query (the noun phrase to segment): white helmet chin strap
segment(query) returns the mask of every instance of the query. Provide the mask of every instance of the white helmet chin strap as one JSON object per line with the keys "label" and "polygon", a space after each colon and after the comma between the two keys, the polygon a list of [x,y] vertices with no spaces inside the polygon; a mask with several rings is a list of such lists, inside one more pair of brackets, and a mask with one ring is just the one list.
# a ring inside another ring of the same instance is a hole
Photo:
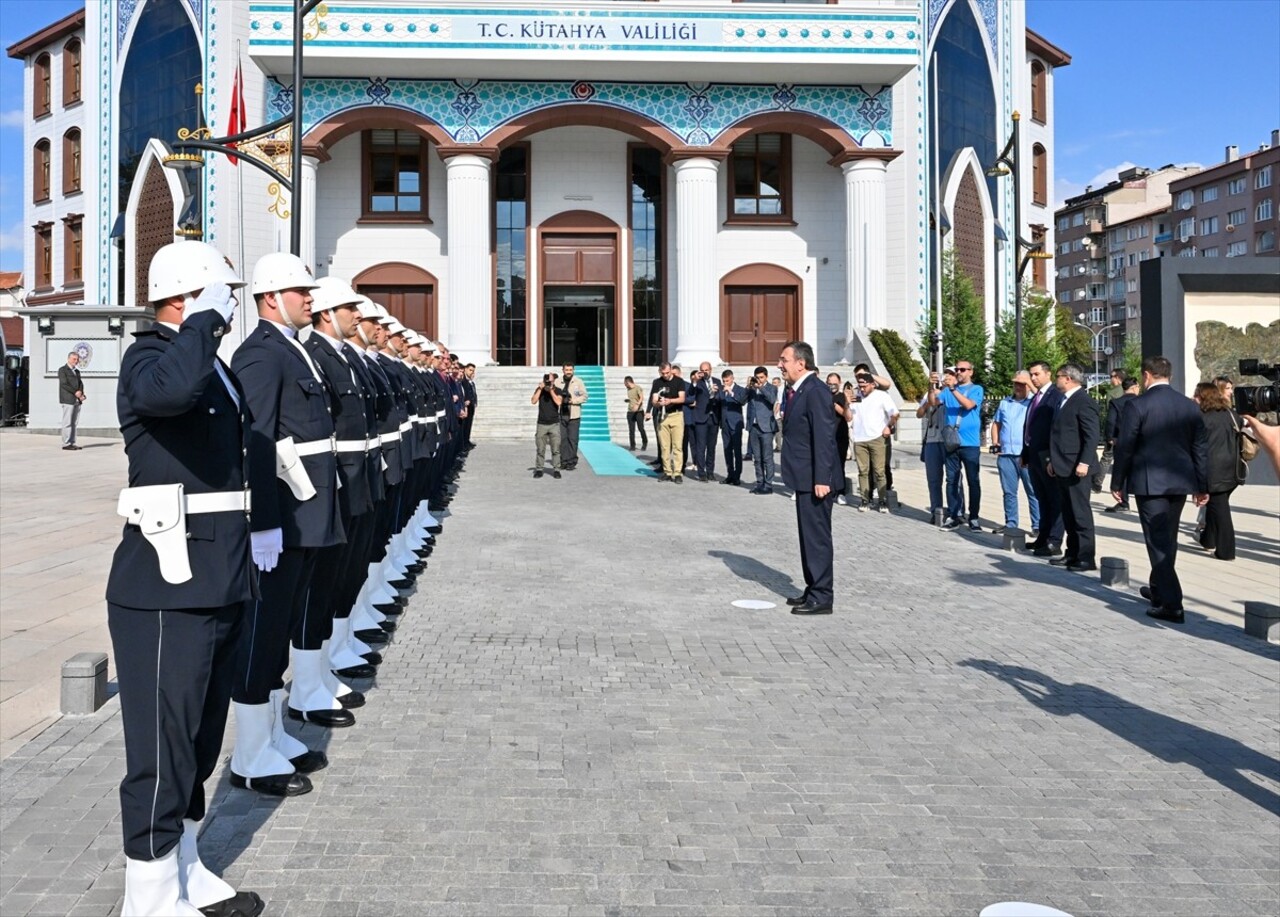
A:
{"label": "white helmet chin strap", "polygon": [[299,329],[288,314],[283,297],[285,291],[276,291],[272,294],[277,298],[278,310],[283,320],[283,324],[297,334]]}

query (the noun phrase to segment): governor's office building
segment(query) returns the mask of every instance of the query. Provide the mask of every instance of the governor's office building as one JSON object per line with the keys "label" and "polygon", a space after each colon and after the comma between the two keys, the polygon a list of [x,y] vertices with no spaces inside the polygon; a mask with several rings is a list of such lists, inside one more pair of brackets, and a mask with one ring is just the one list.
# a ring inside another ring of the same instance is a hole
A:
{"label": "governor's office building", "polygon": [[[27,304],[144,305],[149,256],[184,223],[248,270],[262,253],[288,249],[290,208],[302,214],[302,256],[319,275],[340,275],[414,327],[475,363],[526,366],[560,363],[651,366],[660,361],[769,364],[788,338],[812,341],[823,365],[861,355],[869,328],[895,328],[910,340],[931,299],[935,239],[952,247],[986,302],[989,322],[1012,303],[1014,272],[1012,178],[987,175],[1020,112],[1022,236],[1052,244],[1053,71],[1070,58],[1026,27],[1024,0],[839,0],[835,2],[427,0],[330,0],[306,21],[303,156],[296,201],[271,191],[268,176],[216,154],[187,176],[160,164],[183,127],[228,132],[239,67],[249,127],[291,112],[292,4],[237,0],[102,0],[8,49],[26,61],[28,195]],[[79,131],[74,191],[63,149],[69,114]],[[68,214],[75,217],[78,253],[62,250]],[[1029,279],[1045,287],[1053,263],[1036,261]],[[66,80],[80,81],[69,105]],[[945,234],[936,231],[935,196]]]}

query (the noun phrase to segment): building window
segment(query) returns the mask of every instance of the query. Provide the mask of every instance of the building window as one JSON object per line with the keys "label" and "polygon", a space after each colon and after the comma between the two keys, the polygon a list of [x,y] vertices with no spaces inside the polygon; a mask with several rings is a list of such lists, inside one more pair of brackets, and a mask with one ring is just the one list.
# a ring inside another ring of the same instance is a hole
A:
{"label": "building window", "polygon": [[1179,221],[1176,233],[1180,241],[1185,241],[1195,235],[1195,223],[1194,218],[1188,217]]}
{"label": "building window", "polygon": [[1078,211],[1073,213],[1071,219],[1071,227],[1079,227],[1084,225],[1085,217],[1083,211]]}
{"label": "building window", "polygon": [[64,222],[64,285],[83,284],[82,219],[81,215],[70,215]]}
{"label": "building window", "polygon": [[364,204],[362,220],[402,220],[425,221],[427,213],[427,145],[421,135],[411,130],[377,129],[362,132],[364,171]]}
{"label": "building window", "polygon": [[730,220],[759,218],[775,220],[787,219],[790,213],[789,198],[790,174],[790,136],[785,134],[755,134],[739,140],[733,144],[730,160],[731,189]]}
{"label": "building window", "polygon": [[495,166],[494,185],[494,216],[496,275],[496,360],[501,365],[526,365],[528,341],[528,214],[530,150],[528,144],[516,144],[502,151]]}
{"label": "building window", "polygon": [[1256,208],[1255,219],[1259,222],[1272,219],[1273,213],[1273,203],[1271,198],[1266,198],[1259,202]]}
{"label": "building window", "polygon": [[630,151],[630,225],[632,240],[632,361],[635,365],[657,365],[663,356],[664,276],[665,221],[664,214],[663,178],[665,170],[660,151],[646,146],[631,146]]}
{"label": "building window", "polygon": [[1227,223],[1232,226],[1242,226],[1247,220],[1247,212],[1244,208],[1228,212],[1227,219]]}
{"label": "building window", "polygon": [[1219,188],[1215,185],[1206,187],[1201,190],[1201,203],[1211,202],[1217,200],[1219,195]]}
{"label": "building window", "polygon": [[1139,226],[1138,234],[1138,238],[1143,239],[1148,238],[1150,233],[1150,226],[1144,223]]}
{"label": "building window", "polygon": [[1040,61],[1033,61],[1031,65],[1032,115],[1032,119],[1042,124],[1047,122],[1047,78],[1046,69]]}
{"label": "building window", "polygon": [[63,105],[68,106],[81,101],[81,42],[77,39],[72,39],[64,46],[62,55],[63,73]]}
{"label": "building window", "polygon": [[1057,298],[1060,303],[1070,303],[1071,299],[1071,292],[1067,290],[1058,291]]}
{"label": "building window", "polygon": [[1084,239],[1076,239],[1071,242],[1071,251],[1077,253],[1084,250]]}
{"label": "building window", "polygon": [[33,76],[33,115],[37,118],[50,113],[52,104],[51,65],[50,56],[46,53],[36,58]]}
{"label": "building window", "polygon": [[1192,258],[1196,256],[1196,250],[1195,245],[1178,251],[1178,257],[1187,258]]}
{"label": "building window", "polygon": [[1126,281],[1126,292],[1131,293],[1136,293],[1138,289],[1138,279],[1130,279]]}
{"label": "building window", "polygon": [[1272,186],[1272,167],[1269,165],[1258,170],[1255,174],[1254,189],[1261,189]]}
{"label": "building window", "polygon": [[1151,254],[1150,250],[1144,249],[1139,252],[1139,263],[1147,260],[1150,258]]}
{"label": "building window", "polygon": [[35,290],[49,290],[52,286],[52,260],[53,256],[52,237],[52,228],[50,223],[42,223],[35,226],[35,263],[36,279]]}
{"label": "building window", "polygon": [[1228,195],[1234,195],[1242,193],[1246,190],[1246,180],[1242,177],[1233,179],[1228,182]]}
{"label": "building window", "polygon": [[1137,257],[1135,252],[1131,252],[1127,254],[1127,266],[1131,267],[1136,266],[1137,262]]}
{"label": "building window", "polygon": [[1219,218],[1216,216],[1205,218],[1199,221],[1199,235],[1207,235],[1216,234],[1219,230]]}
{"label": "building window", "polygon": [[1176,200],[1176,208],[1180,210],[1189,210],[1194,204],[1194,193],[1191,189],[1177,193]]}
{"label": "building window", "polygon": [[1276,235],[1275,230],[1267,230],[1258,234],[1255,252],[1260,253],[1273,251],[1276,247]]}
{"label": "building window", "polygon": [[1216,247],[1205,248],[1201,253],[1202,257],[1209,258],[1218,258],[1220,254],[1220,248]]}
{"label": "building window", "polygon": [[33,171],[33,183],[34,201],[38,203],[48,201],[51,195],[51,147],[48,140],[42,139],[36,143],[34,148]]}
{"label": "building window", "polygon": [[1057,244],[1056,253],[1059,255],[1065,255],[1071,253],[1071,243],[1064,241]]}
{"label": "building window", "polygon": [[[1090,309],[1089,318],[1089,324],[1102,324],[1106,322],[1104,307],[1094,307]],[[1098,299],[1103,298],[1100,296],[1092,296],[1091,294],[1090,299]]]}
{"label": "building window", "polygon": [[1057,278],[1064,279],[1070,276],[1070,266],[1063,266],[1058,268],[1057,273]]}
{"label": "building window", "polygon": [[1058,232],[1063,232],[1069,229],[1070,225],[1070,218],[1065,216],[1058,218],[1057,225]]}
{"label": "building window", "polygon": [[1242,239],[1241,241],[1233,242],[1228,246],[1227,257],[1236,257],[1243,256],[1248,254],[1248,242]]}
{"label": "building window", "polygon": [[81,132],[77,129],[71,129],[63,136],[63,158],[62,162],[63,180],[63,194],[69,194],[81,191]]}

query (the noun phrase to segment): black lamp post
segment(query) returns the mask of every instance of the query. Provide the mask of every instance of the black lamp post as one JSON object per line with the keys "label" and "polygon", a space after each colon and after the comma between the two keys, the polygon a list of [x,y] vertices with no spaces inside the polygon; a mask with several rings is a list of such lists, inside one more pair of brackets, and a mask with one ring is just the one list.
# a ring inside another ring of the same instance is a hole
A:
{"label": "black lamp post", "polygon": [[1052,257],[1051,253],[1045,251],[1043,241],[1029,242],[1021,236],[1021,213],[1019,161],[1020,113],[1015,110],[1012,115],[1012,133],[992,167],[985,171],[988,176],[998,177],[1013,174],[1013,197],[1014,225],[1012,235],[1015,246],[1015,256],[1018,260],[1015,275],[1015,304],[1016,368],[1021,369],[1023,365],[1023,318],[1022,279],[1027,267],[1032,260],[1046,260]]}
{"label": "black lamp post", "polygon": [[[167,167],[185,170],[195,170],[204,167],[204,157],[198,151],[214,152],[249,164],[270,176],[274,181],[267,191],[279,197],[282,190],[290,192],[290,252],[299,256],[301,247],[301,211],[295,190],[301,170],[303,113],[303,73],[304,19],[324,0],[294,0],[293,19],[292,62],[293,77],[291,114],[256,128],[224,137],[214,137],[207,127],[179,130],[177,142],[172,145],[173,153],[163,161]],[[288,145],[290,164],[288,176],[253,154],[239,151],[235,144],[257,142],[267,152]],[[272,140],[271,136],[287,126],[291,128],[289,141]]]}

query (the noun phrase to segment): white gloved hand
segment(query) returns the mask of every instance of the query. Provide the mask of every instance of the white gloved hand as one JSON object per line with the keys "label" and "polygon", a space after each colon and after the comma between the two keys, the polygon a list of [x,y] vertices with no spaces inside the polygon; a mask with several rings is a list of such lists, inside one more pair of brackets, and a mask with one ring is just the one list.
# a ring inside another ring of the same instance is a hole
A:
{"label": "white gloved hand", "polygon": [[268,573],[276,568],[282,549],[282,528],[276,528],[269,530],[251,533],[251,546],[253,562],[261,572]]}
{"label": "white gloved hand", "polygon": [[208,286],[195,298],[187,297],[184,312],[184,320],[203,311],[212,310],[218,312],[227,323],[231,322],[235,309],[236,304],[229,286],[221,283],[213,283]]}

